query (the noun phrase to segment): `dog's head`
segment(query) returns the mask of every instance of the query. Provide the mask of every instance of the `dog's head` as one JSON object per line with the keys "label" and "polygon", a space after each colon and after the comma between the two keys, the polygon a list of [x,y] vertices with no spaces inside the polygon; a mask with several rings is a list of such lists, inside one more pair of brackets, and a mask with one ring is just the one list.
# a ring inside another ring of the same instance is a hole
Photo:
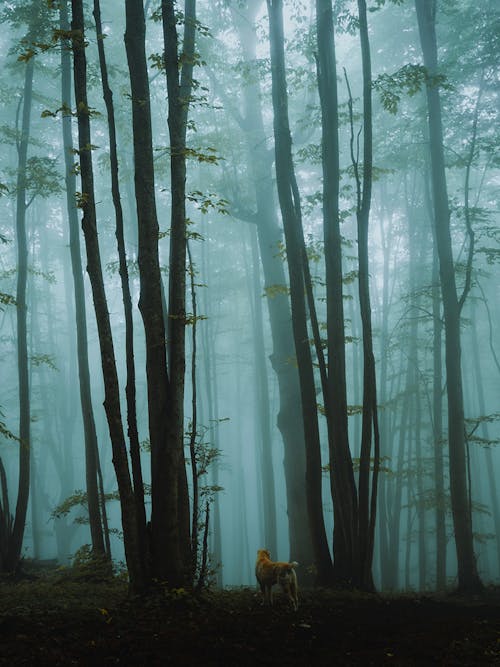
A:
{"label": "dog's head", "polygon": [[269,559],[270,561],[270,551],[266,549],[259,549],[257,552],[257,559],[260,560],[265,559]]}

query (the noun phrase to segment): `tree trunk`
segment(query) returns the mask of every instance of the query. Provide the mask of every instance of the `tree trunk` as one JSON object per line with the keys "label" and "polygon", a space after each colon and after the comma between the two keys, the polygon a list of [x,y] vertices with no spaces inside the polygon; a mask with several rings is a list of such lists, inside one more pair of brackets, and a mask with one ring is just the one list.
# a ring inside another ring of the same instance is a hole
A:
{"label": "tree trunk", "polygon": [[440,96],[438,87],[429,80],[437,71],[437,43],[435,29],[436,0],[415,0],[422,52],[429,79],[426,89],[429,131],[435,235],[439,260],[441,291],[443,301],[445,340],[445,359],[447,387],[450,490],[458,569],[458,586],[461,591],[468,592],[476,591],[482,586],[478,573],[473,547],[472,520],[468,499],[465,448],[464,408],[461,369],[460,308],[457,293],[450,227],[450,217],[445,169]]}
{"label": "tree trunk", "polygon": [[83,212],[82,227],[85,239],[87,256],[87,269],[91,283],[98,330],[105,394],[104,405],[108,423],[121,506],[125,554],[129,574],[131,590],[141,591],[145,584],[138,540],[135,504],[129,471],[121,414],[118,378],[108,309],[100,257],[95,206],[89,107],[87,101],[87,84],[83,5],[82,0],[72,0],[72,21],[71,28],[74,62],[74,74],[75,96],[77,111],[80,167],[82,188],[79,205]]}
{"label": "tree trunk", "polygon": [[[393,290],[391,286],[391,260],[394,260],[391,246],[388,241],[394,229],[393,212],[389,210],[388,203],[391,199],[384,185],[381,183],[381,201],[379,209],[381,244],[383,251],[383,287],[381,308],[382,320],[379,343],[380,357],[380,404],[385,405],[392,394],[391,389],[394,385],[394,379],[389,380],[389,352],[390,342],[389,323],[391,312]],[[384,474],[380,479],[377,504],[378,531],[380,584],[380,589],[386,591],[392,586],[393,574],[393,568],[390,561],[389,543],[390,517],[391,512],[390,503],[394,482],[392,476]],[[393,465],[395,458],[395,430],[393,426],[396,411],[383,410],[381,414],[380,431],[383,448],[382,455],[389,461],[389,465]],[[386,229],[386,219],[388,223]]]}
{"label": "tree trunk", "polygon": [[269,14],[275,151],[277,186],[284,227],[289,273],[292,323],[301,392],[306,454],[306,489],[309,520],[318,584],[327,585],[332,583],[332,564],[325,531],[321,492],[322,481],[320,444],[316,400],[316,392],[307,325],[307,318],[304,291],[305,286],[302,249],[300,211],[292,157],[285,70],[282,0],[266,0]]}
{"label": "tree trunk", "polygon": [[257,407],[256,414],[259,421],[261,441],[260,446],[260,469],[259,473],[262,483],[263,516],[264,524],[264,546],[277,558],[277,528],[275,487],[272,452],[272,443],[269,402],[269,390],[266,364],[262,304],[262,291],[260,279],[258,246],[256,230],[252,227],[250,231],[251,235],[252,267],[252,286],[254,334],[255,347],[256,399]]}
{"label": "tree trunk", "polygon": [[[256,201],[256,221],[259,249],[264,275],[264,290],[266,294],[273,349],[270,358],[278,382],[279,398],[279,409],[277,422],[283,441],[290,553],[290,560],[296,560],[305,566],[313,562],[312,546],[308,522],[305,486],[305,453],[300,388],[297,367],[289,361],[295,354],[290,308],[287,295],[283,289],[286,285],[285,271],[278,250],[284,238],[276,217],[274,187],[272,173],[273,154],[266,146],[267,137],[262,115],[261,92],[258,82],[251,81],[244,89],[244,118],[239,121],[245,136]],[[240,10],[232,12],[240,37],[240,42],[247,66],[254,66],[256,58],[255,14],[261,3],[250,4],[243,18]]]}
{"label": "tree trunk", "polygon": [[[363,162],[361,170],[354,146],[353,103],[349,86],[349,105],[351,132],[350,146],[352,163],[355,177],[357,199],[356,206],[358,244],[358,284],[363,346],[363,401],[359,480],[358,485],[358,534],[360,554],[360,585],[369,589],[373,588],[372,568],[380,450],[377,405],[375,360],[373,350],[369,274],[368,233],[371,202],[373,159],[372,120],[372,88],[370,48],[368,34],[366,0],[358,0],[358,6],[363,82]],[[370,475],[373,448],[373,474]]]}
{"label": "tree trunk", "polygon": [[186,138],[188,113],[193,83],[192,79],[195,59],[196,0],[184,0],[184,32],[182,52],[178,48],[177,21],[173,0],[162,0],[163,35],[165,48],[165,62],[168,96],[168,121],[170,142],[171,194],[171,216],[169,274],[168,326],[170,389],[168,416],[167,447],[177,454],[179,481],[178,491],[179,533],[181,556],[184,561],[190,558],[189,517],[189,502],[183,451],[184,427],[185,345],[186,311],[186,240],[187,236],[186,215]]}
{"label": "tree trunk", "polygon": [[165,343],[166,335],[163,316],[162,292],[158,248],[159,231],[154,190],[154,175],[149,85],[145,46],[145,24],[142,0],[126,0],[126,25],[125,40],[131,85],[135,178],[135,192],[138,222],[138,257],[140,281],[140,294],[139,307],[144,325],[146,344],[146,369],[148,393],[149,431],[151,449],[151,499],[152,503],[151,520],[151,542],[152,576],[173,586],[182,585],[182,566],[178,539],[177,478],[178,452],[167,447],[169,391]]}
{"label": "tree trunk", "polygon": [[138,532],[144,569],[148,560],[147,547],[146,520],[143,479],[140,456],[140,447],[138,431],[136,407],[136,380],[134,356],[133,325],[133,314],[125,245],[123,213],[119,185],[119,167],[117,150],[116,129],[113,95],[109,83],[101,20],[100,4],[99,0],[94,0],[94,14],[98,44],[98,50],[104,101],[106,106],[107,114],[110,148],[111,190],[115,212],[117,246],[119,259],[119,271],[121,282],[125,321],[125,349],[127,376],[126,389],[128,435],[129,441],[131,466],[138,525]]}
{"label": "tree trunk", "polygon": [[359,585],[359,544],[357,536],[357,495],[349,443],[347,405],[345,333],[343,298],[342,239],[340,229],[339,204],[339,181],[340,177],[338,127],[338,105],[335,48],[331,0],[316,0],[317,41],[318,48],[317,71],[322,117],[323,210],[327,305],[328,378],[324,400],[329,438],[331,492],[334,506],[334,574],[336,583],[340,585]]}
{"label": "tree trunk", "polygon": [[[206,400],[206,414],[205,421],[212,425],[209,432],[211,437],[210,445],[219,450],[219,421],[220,417],[219,408],[219,395],[216,357],[217,319],[212,311],[213,305],[207,294],[207,290],[202,290],[201,294],[203,298],[203,310],[207,319],[203,328],[202,345],[203,350]],[[222,531],[219,493],[215,493],[213,500],[212,537],[211,556],[215,573],[216,586],[221,589],[224,583],[224,575],[222,553]],[[204,243],[201,248],[202,273],[207,284],[211,284],[212,278],[210,256]],[[216,457],[212,463],[209,473],[210,484],[215,488],[219,488],[219,463]]]}
{"label": "tree trunk", "polygon": [[[496,544],[497,567],[500,574],[500,511],[497,478],[495,469],[494,458],[491,447],[487,446],[484,449],[485,462],[487,473],[489,490],[489,501],[494,529],[494,541]],[[472,363],[475,370],[475,379],[478,413],[484,417],[487,413],[485,392],[484,390],[485,384],[479,351],[480,347],[478,332],[478,319],[476,303],[473,299],[471,302],[472,310],[471,322],[472,354]],[[481,435],[485,441],[490,441],[490,432],[488,426],[488,422],[485,421],[481,426]]]}
{"label": "tree trunk", "polygon": [[20,558],[25,527],[30,485],[30,452],[31,448],[30,431],[30,398],[27,339],[27,306],[26,299],[28,264],[28,253],[26,223],[26,172],[30,127],[34,65],[33,56],[26,64],[24,87],[22,101],[23,106],[22,123],[18,145],[18,164],[16,214],[17,270],[16,308],[17,326],[17,349],[19,393],[19,473],[17,503],[4,566],[5,571],[14,571]]}
{"label": "tree trunk", "polygon": [[[69,111],[72,107],[71,78],[71,58],[67,48],[68,42],[63,40],[61,52],[61,96],[63,112],[62,121],[63,146],[64,150],[66,195],[70,244],[70,251],[74,290],[79,385],[85,447],[86,477],[86,485],[92,548],[97,555],[105,553],[97,480],[97,459],[98,445],[91,394],[88,349],[85,295],[80,245],[80,233],[76,201],[76,177],[74,167],[74,152],[71,126],[72,119]],[[59,9],[61,32],[69,31],[68,11],[66,2],[62,2]]]}
{"label": "tree trunk", "polygon": [[[441,294],[439,282],[439,261],[434,234],[432,268],[432,303],[433,325],[433,383],[432,394],[433,416],[434,471],[435,499],[436,553],[436,587],[439,592],[446,589],[446,554],[447,550],[446,527],[446,507],[444,473],[443,440],[443,417],[442,410],[443,406],[442,338]],[[431,208],[430,193],[425,197],[429,208]],[[432,221],[432,210],[429,210],[430,217]]]}

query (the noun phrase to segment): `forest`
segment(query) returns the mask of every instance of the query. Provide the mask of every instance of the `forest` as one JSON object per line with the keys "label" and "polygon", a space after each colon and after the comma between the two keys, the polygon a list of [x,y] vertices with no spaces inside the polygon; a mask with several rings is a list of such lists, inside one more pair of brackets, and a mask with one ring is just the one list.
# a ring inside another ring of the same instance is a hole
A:
{"label": "forest", "polygon": [[[248,648],[245,628],[257,622],[263,634],[243,660],[228,652],[225,661],[271,664],[279,654],[272,633],[289,638],[282,665],[312,654],[320,665],[332,651],[328,627],[345,613],[341,664],[493,664],[500,656],[500,454],[500,209],[500,5],[494,0],[5,0],[0,7],[0,552],[0,638],[10,637],[8,664],[12,664],[20,636],[50,612],[54,625],[23,643],[26,656],[53,642],[36,664],[70,664],[54,637],[63,635],[64,608],[73,607],[73,639],[79,617],[88,629],[86,665],[94,635],[129,622],[143,640],[154,617],[166,615],[160,633],[163,651],[184,651],[195,617],[200,652],[178,664],[195,664],[222,624]],[[265,547],[274,561],[296,561],[301,617],[296,619],[277,590],[273,610],[263,605],[255,576],[256,553]],[[448,629],[420,663],[411,658],[435,614]],[[416,629],[397,659],[385,632],[392,623],[395,643],[408,631],[393,629],[398,615]],[[382,638],[379,648],[367,647],[348,629],[350,616]],[[144,664],[130,646],[120,654],[122,663]],[[109,642],[101,664],[117,656]],[[204,664],[222,664],[216,651]]]}

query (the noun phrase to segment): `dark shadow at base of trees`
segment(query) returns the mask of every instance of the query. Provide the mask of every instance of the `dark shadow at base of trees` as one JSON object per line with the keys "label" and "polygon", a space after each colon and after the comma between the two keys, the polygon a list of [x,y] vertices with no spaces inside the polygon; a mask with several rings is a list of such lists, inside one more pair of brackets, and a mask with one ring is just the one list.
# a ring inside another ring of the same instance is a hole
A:
{"label": "dark shadow at base of trees", "polygon": [[489,588],[480,596],[466,598],[456,595],[371,595],[311,589],[301,590],[299,612],[292,612],[284,598],[276,593],[274,608],[265,607],[256,588],[245,588],[204,593],[195,596],[183,589],[169,589],[160,586],[146,597],[128,597],[126,582],[119,578],[96,578],[87,570],[53,568],[47,576],[29,572],[29,576],[0,580],[0,664],[101,665],[113,664],[142,665],[176,664],[183,665],[259,664],[358,665],[461,665],[500,664],[500,588]]}

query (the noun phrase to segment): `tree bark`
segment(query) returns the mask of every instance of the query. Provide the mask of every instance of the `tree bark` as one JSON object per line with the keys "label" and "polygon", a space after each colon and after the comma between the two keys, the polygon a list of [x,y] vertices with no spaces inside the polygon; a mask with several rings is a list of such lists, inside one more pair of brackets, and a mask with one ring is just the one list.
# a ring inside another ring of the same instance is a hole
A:
{"label": "tree bark", "polygon": [[138,531],[143,567],[146,568],[148,560],[147,547],[146,518],[144,498],[144,489],[141,462],[136,407],[136,378],[134,357],[133,320],[132,300],[129,281],[125,243],[123,214],[119,184],[119,167],[117,147],[115,114],[113,96],[109,83],[102,28],[100,5],[99,0],[94,0],[94,15],[98,44],[98,49],[103,95],[106,107],[110,146],[110,156],[111,184],[113,203],[115,211],[115,231],[119,261],[119,271],[121,282],[125,321],[125,348],[127,379],[125,391],[127,407],[127,419],[131,466],[138,525]]}
{"label": "tree bark", "polygon": [[72,0],[72,18],[71,29],[74,63],[74,75],[75,97],[77,112],[79,153],[82,190],[79,199],[79,205],[83,212],[82,227],[85,239],[87,259],[87,269],[91,284],[98,331],[105,393],[104,407],[106,412],[113,454],[113,462],[117,479],[121,507],[125,554],[129,575],[131,590],[141,591],[145,586],[144,574],[141,563],[134,498],[130,477],[121,414],[118,379],[110,321],[103,279],[97,230],[97,223],[95,206],[90,123],[90,112],[87,99],[87,72],[85,48],[84,16],[82,0]]}
{"label": "tree bark", "polygon": [[[267,137],[262,114],[261,91],[258,81],[252,81],[244,88],[243,119],[234,112],[245,135],[253,185],[255,192],[256,210],[255,217],[260,255],[264,276],[264,290],[266,294],[272,341],[271,363],[278,382],[279,396],[279,409],[277,422],[283,441],[290,555],[290,560],[296,560],[305,566],[314,562],[308,520],[305,487],[305,453],[300,388],[297,367],[290,361],[295,353],[289,301],[285,291],[286,281],[283,263],[278,253],[283,240],[283,234],[276,217],[274,187],[272,173],[273,154],[266,146]],[[256,59],[255,15],[261,3],[251,2],[243,18],[240,10],[233,10],[233,19],[238,30],[241,46],[247,66],[253,66]]]}
{"label": "tree bark", "polygon": [[357,494],[349,443],[347,405],[345,331],[343,300],[342,243],[339,212],[339,185],[340,173],[339,158],[337,81],[333,21],[331,0],[316,0],[317,47],[317,71],[322,117],[323,214],[326,280],[328,376],[324,400],[328,429],[329,441],[331,490],[334,507],[334,577],[337,585],[359,585],[359,544],[357,534]]}
{"label": "tree bark", "polygon": [[28,364],[27,319],[27,304],[26,300],[28,265],[28,252],[26,222],[26,172],[30,127],[34,65],[34,57],[27,60],[22,101],[23,106],[20,136],[17,146],[18,152],[18,164],[16,210],[17,272],[16,307],[17,331],[17,347],[19,407],[19,471],[17,503],[4,566],[5,571],[14,571],[20,558],[25,527],[30,485],[30,460],[31,446],[30,423],[30,394]]}
{"label": "tree bark", "polygon": [[134,176],[138,223],[138,257],[140,281],[139,309],[143,320],[146,343],[146,368],[148,396],[149,431],[151,450],[151,482],[152,486],[151,539],[152,576],[177,586],[180,582],[181,563],[177,536],[177,456],[167,448],[167,416],[169,387],[167,370],[165,337],[158,244],[159,231],[154,190],[154,176],[149,85],[145,46],[145,24],[142,0],[127,0],[125,41],[131,84],[135,175]]}
{"label": "tree bark", "polygon": [[[71,125],[72,119],[69,111],[72,107],[71,78],[71,57],[67,47],[69,42],[65,39],[62,43],[61,56],[62,129],[65,166],[66,203],[67,205],[71,263],[73,278],[76,324],[77,352],[80,396],[85,446],[86,476],[86,485],[92,547],[96,554],[105,553],[97,480],[97,459],[98,445],[91,394],[88,352],[87,325],[84,282],[81,256],[79,223],[75,197],[76,193],[76,177],[74,167],[74,155]],[[69,31],[69,21],[66,1],[61,3],[59,8],[60,26],[62,33]]]}
{"label": "tree bark", "polygon": [[415,0],[420,39],[424,61],[429,77],[426,89],[428,117],[435,233],[439,262],[440,280],[444,314],[445,346],[445,359],[447,386],[450,489],[458,569],[458,588],[465,592],[475,591],[482,587],[478,572],[473,548],[472,519],[468,499],[465,447],[464,407],[461,368],[460,307],[457,293],[450,227],[450,219],[444,158],[441,107],[439,89],[430,79],[437,73],[437,41],[435,27],[436,0]]}
{"label": "tree bark", "polygon": [[193,71],[195,60],[196,0],[184,0],[184,33],[182,50],[179,54],[174,0],[162,0],[162,17],[168,99],[168,121],[170,142],[171,194],[171,212],[169,276],[168,326],[170,389],[168,420],[167,446],[177,454],[179,480],[178,493],[180,550],[183,561],[190,558],[189,515],[189,502],[185,468],[183,464],[185,361],[186,297],[186,244],[187,234],[186,211],[186,141],[188,113],[193,84]]}
{"label": "tree bark", "polygon": [[294,172],[288,114],[288,105],[285,69],[282,0],[267,0],[269,18],[272,80],[272,92],[274,117],[275,157],[278,194],[284,227],[289,273],[292,322],[301,393],[306,455],[306,490],[309,520],[318,585],[328,585],[332,583],[332,564],[325,531],[321,492],[321,454],[317,414],[316,393],[307,325],[307,317],[304,293],[305,289],[301,233],[300,210]]}
{"label": "tree bark", "polygon": [[252,287],[254,332],[255,368],[257,415],[259,421],[261,441],[260,446],[260,475],[262,483],[263,518],[264,524],[264,543],[273,555],[277,558],[277,533],[276,500],[272,450],[271,424],[269,402],[269,390],[266,363],[262,303],[262,292],[260,278],[257,232],[253,226],[250,230],[251,234],[252,269]]}

